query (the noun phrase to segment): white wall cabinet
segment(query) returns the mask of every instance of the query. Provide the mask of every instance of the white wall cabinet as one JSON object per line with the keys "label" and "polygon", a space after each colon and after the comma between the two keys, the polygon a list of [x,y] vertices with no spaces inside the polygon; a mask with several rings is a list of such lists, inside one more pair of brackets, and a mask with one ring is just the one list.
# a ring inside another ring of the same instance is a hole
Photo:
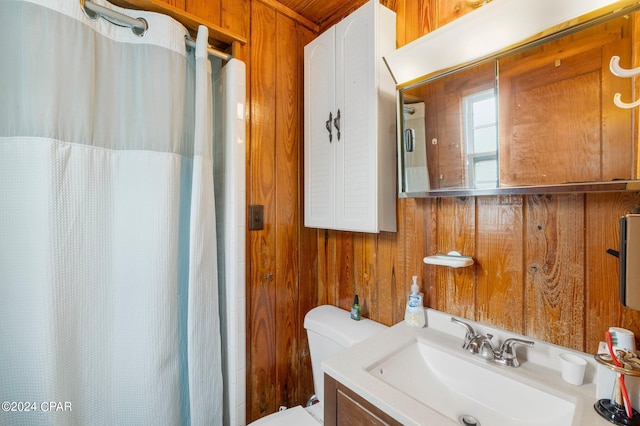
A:
{"label": "white wall cabinet", "polygon": [[304,120],[305,226],[309,227],[366,232],[396,231],[396,139],[395,85],[383,61],[382,56],[395,50],[395,13],[379,4],[378,0],[371,0],[343,20],[326,31],[306,46],[304,52]]}

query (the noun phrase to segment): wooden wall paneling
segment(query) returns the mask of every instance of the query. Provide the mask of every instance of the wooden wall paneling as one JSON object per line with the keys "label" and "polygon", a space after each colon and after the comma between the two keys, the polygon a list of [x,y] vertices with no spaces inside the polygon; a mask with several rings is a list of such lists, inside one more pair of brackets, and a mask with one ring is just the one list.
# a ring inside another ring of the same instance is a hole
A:
{"label": "wooden wall paneling", "polygon": [[[349,309],[355,292],[363,295],[361,300],[369,317],[389,325],[402,320],[411,276],[417,270],[428,305],[464,317],[476,319],[551,342],[592,352],[605,327],[615,325],[631,328],[639,335],[637,314],[620,306],[615,292],[611,293],[611,260],[601,253],[601,246],[613,244],[617,234],[610,229],[609,220],[637,206],[638,194],[613,194],[589,195],[586,204],[583,194],[551,196],[519,196],[410,200],[398,200],[398,232],[373,235],[304,228],[299,217],[299,275],[297,307],[290,299],[283,306],[297,310],[297,317],[289,321],[298,324],[298,355],[284,346],[283,361],[268,358],[276,343],[263,336],[275,335],[275,294],[268,283],[260,281],[272,268],[273,230],[251,238],[252,265],[259,265],[262,274],[252,269],[251,305],[267,306],[249,311],[251,326],[262,332],[252,332],[249,352],[258,365],[251,365],[248,387],[254,401],[276,401],[276,392],[286,396],[291,404],[304,402],[311,385],[307,370],[299,366],[297,383],[289,377],[278,385],[278,391],[271,389],[274,373],[266,366],[280,362],[288,366],[296,358],[306,363],[306,335],[300,325],[304,315],[313,306],[326,303]],[[274,190],[261,178],[270,161],[276,170],[290,162],[293,150],[281,158],[259,159],[253,150],[265,151],[265,120],[274,116],[256,114],[257,123],[252,123],[251,170],[252,200],[288,199],[279,183]],[[418,37],[428,17],[435,19],[435,8],[424,2],[397,1],[392,5],[400,14],[398,22],[404,19],[404,28],[399,25],[398,46]],[[251,66],[251,72],[261,74],[251,78],[252,87],[260,83],[258,91],[252,94],[252,112],[260,112],[275,94],[268,86],[278,68],[275,62],[262,61]],[[477,267],[461,271],[421,264],[423,255],[456,249],[476,256]],[[252,60],[260,59],[259,52],[267,51],[263,41],[254,46],[253,40],[273,24],[253,12]],[[259,412],[260,403],[253,402],[248,404],[248,412]],[[298,185],[298,203],[302,212],[302,187]],[[286,84],[277,88],[278,96],[285,90],[292,87]],[[277,264],[290,269],[289,262],[277,260]],[[276,275],[277,286],[281,285],[279,271]],[[298,159],[299,174],[302,169],[302,160]],[[284,391],[281,386],[298,386]],[[517,263],[519,255],[521,259],[519,274]],[[290,313],[277,318],[292,318]],[[276,235],[280,239],[279,224]]]}
{"label": "wooden wall paneling", "polygon": [[221,0],[178,0],[185,3],[186,11],[205,19],[217,25],[221,26]]}
{"label": "wooden wall paneling", "polygon": [[[378,295],[376,290],[378,265],[376,260],[377,242],[377,234],[359,233],[354,235],[354,252],[358,254],[354,258],[354,295],[358,293],[362,316],[369,317],[377,311],[378,303]],[[353,295],[349,298],[353,301]]]}
{"label": "wooden wall paneling", "polygon": [[[464,255],[473,255],[475,251],[475,197],[438,198],[436,233],[437,253],[447,253],[451,251],[457,251]],[[456,315],[470,319],[475,319],[475,270],[476,266],[464,268],[452,268],[444,266],[426,265],[430,268],[436,268],[437,292],[438,296],[437,309]]]}
{"label": "wooden wall paneling", "polygon": [[299,147],[298,152],[298,196],[297,203],[298,207],[297,224],[299,231],[299,265],[298,269],[299,293],[298,307],[299,329],[299,355],[300,363],[298,383],[299,389],[299,404],[306,404],[307,400],[314,392],[312,370],[307,335],[304,326],[304,317],[311,309],[319,305],[319,291],[317,229],[303,227],[304,197],[304,161],[303,124],[304,120],[303,101],[304,85],[303,78],[304,60],[303,47],[314,38],[315,34],[302,25],[297,25],[297,50],[298,82],[297,86],[298,132],[297,143]]}
{"label": "wooden wall paneling", "polygon": [[432,265],[424,264],[424,257],[438,252],[437,241],[436,237],[437,231],[437,210],[438,204],[437,199],[425,199],[420,201],[421,213],[422,213],[424,242],[423,240],[424,251],[423,256],[419,256],[414,262],[421,262],[422,269],[424,273],[425,284],[423,288],[426,297],[425,306],[436,308],[439,299],[437,275],[437,268],[433,268]]}
{"label": "wooden wall paneling", "polygon": [[433,230],[429,228],[432,223],[424,218],[433,218],[429,209],[431,203],[431,199],[401,199],[398,204],[403,206],[402,216],[398,215],[398,220],[402,225],[398,227],[398,232],[396,236],[399,257],[398,262],[399,267],[397,287],[394,292],[397,300],[394,306],[394,323],[404,319],[404,312],[406,305],[406,297],[411,287],[413,275],[417,275],[419,288],[424,294],[424,302],[426,306],[435,300],[434,289],[435,276],[432,268],[425,269],[424,257],[435,252],[435,243]]}
{"label": "wooden wall paneling", "polygon": [[523,225],[522,221],[523,211],[523,197],[516,195],[511,196],[477,197],[477,208],[476,251],[475,255],[477,276],[476,320],[519,333],[524,333],[524,280]]}
{"label": "wooden wall paneling", "polygon": [[397,278],[397,270],[398,266],[396,252],[395,248],[396,234],[388,232],[381,232],[377,239],[377,247],[375,253],[377,264],[374,270],[376,277],[374,284],[376,293],[377,305],[370,310],[368,317],[376,321],[386,325],[396,324],[394,320],[396,313],[394,308],[395,306]]}
{"label": "wooden wall paneling", "polygon": [[281,14],[276,14],[275,36],[277,41],[275,54],[276,93],[275,128],[275,178],[276,182],[275,201],[276,215],[274,225],[276,229],[275,251],[276,271],[275,277],[276,291],[275,321],[276,331],[276,363],[278,396],[276,406],[294,406],[299,401],[298,392],[298,376],[300,363],[298,345],[299,334],[302,327],[298,315],[299,289],[298,274],[298,213],[299,176],[298,171],[301,130],[298,105],[301,100],[297,96],[299,92],[298,77],[297,32],[295,22]]}
{"label": "wooden wall paneling", "polygon": [[[290,106],[291,98],[301,98],[302,46],[316,35],[297,24],[297,76],[279,72],[284,68],[290,71],[291,63],[277,64],[275,55],[264,55],[289,45],[293,32],[289,23],[275,32],[280,13],[258,0],[251,0],[250,70],[251,125],[249,184],[250,203],[265,204],[265,231],[250,231],[247,412],[250,421],[276,410],[276,402],[303,403],[311,390],[310,369],[301,366],[308,361],[306,336],[302,323],[305,313],[315,305],[332,304],[348,310],[357,291],[361,296],[366,315],[389,326],[402,320],[412,274],[417,273],[428,305],[455,315],[487,322],[550,342],[588,351],[601,337],[603,326],[616,325],[630,328],[640,335],[638,314],[619,306],[609,288],[612,281],[610,260],[600,252],[603,245],[611,245],[616,237],[608,221],[639,205],[638,194],[526,196],[398,200],[398,232],[374,235],[304,228],[300,214],[302,210],[302,105]],[[439,25],[446,20],[443,5],[455,5],[453,0],[382,1],[398,12],[398,46],[411,41],[427,30],[431,19]],[[475,256],[477,266],[458,270],[422,264],[424,255],[455,250]],[[281,182],[290,173],[296,174],[297,184]],[[294,373],[285,372],[295,361],[300,363]],[[275,331],[283,327],[297,328],[295,333]],[[298,205],[298,213],[291,213],[292,204]],[[298,82],[275,82],[279,78]],[[291,222],[297,223],[297,231],[291,228]],[[297,149],[291,142],[298,138]],[[291,312],[277,313],[280,308]],[[286,27],[286,36],[279,32]]]}
{"label": "wooden wall paneling", "polygon": [[336,231],[334,235],[336,239],[335,265],[336,269],[335,273],[336,279],[335,283],[337,286],[337,300],[335,305],[343,309],[350,310],[353,300],[355,292],[354,260],[355,256],[354,243],[354,232],[346,232]]}
{"label": "wooden wall paneling", "polygon": [[[298,343],[297,347],[298,351],[297,358],[299,363],[298,374],[298,401],[292,405],[305,404],[314,393],[312,369],[307,334],[304,325],[304,319],[307,313],[315,307],[321,305],[318,295],[318,284],[319,280],[317,262],[318,261],[316,240],[317,230],[305,228],[300,225],[299,239],[298,298],[297,314],[298,318]],[[298,210],[302,212],[303,208]]]}
{"label": "wooden wall paneling", "polygon": [[415,202],[411,199],[397,199],[397,232],[393,237],[393,249],[395,257],[392,273],[392,287],[388,289],[389,295],[392,303],[389,307],[390,323],[385,324],[390,325],[404,319],[405,300],[407,288],[406,280],[408,267],[407,266],[407,259],[412,247],[412,240],[407,238],[413,230],[413,223],[412,216],[416,215]]}
{"label": "wooden wall paneling", "polygon": [[607,193],[603,194],[587,194],[586,199],[587,208],[585,217],[586,235],[586,275],[585,279],[587,303],[586,328],[586,345],[585,350],[590,353],[596,353],[599,341],[604,341],[604,335],[610,326],[617,326],[632,330],[636,336],[640,338],[640,312],[625,308],[619,301],[619,259],[607,253],[607,249],[619,250],[619,218],[625,214],[640,210],[640,197],[638,193]]}
{"label": "wooden wall paneling", "polygon": [[244,37],[247,38],[249,33],[250,15],[250,0],[218,0],[222,3],[220,7],[221,21],[220,26]]}
{"label": "wooden wall paneling", "polygon": [[395,9],[397,16],[396,35],[397,47],[403,46],[429,32],[434,28],[435,17],[434,8],[429,5],[429,0],[397,0]]}
{"label": "wooden wall paneling", "polygon": [[330,241],[328,230],[315,230],[316,244],[315,250],[317,254],[317,259],[316,263],[317,267],[317,301],[318,305],[330,304],[329,301],[333,299],[330,294],[330,293],[335,286],[331,284],[330,268],[333,263],[330,253],[329,247]]}
{"label": "wooden wall paneling", "polygon": [[323,245],[318,247],[319,253],[322,249],[324,262],[318,264],[326,267],[324,272],[319,271],[319,275],[326,277],[326,280],[323,293],[319,295],[319,299],[323,294],[326,298],[323,303],[329,304],[335,306],[339,306],[339,301],[340,297],[339,293],[341,280],[340,273],[342,266],[338,261],[339,256],[341,256],[338,240],[339,231],[329,230],[318,230],[319,242]]}
{"label": "wooden wall paneling", "polygon": [[587,196],[587,206],[585,218],[586,234],[586,271],[585,282],[588,314],[585,319],[586,337],[585,350],[595,354],[599,340],[604,342],[604,334],[608,327],[619,323],[623,307],[618,300],[619,259],[606,253],[607,248],[619,250],[619,208],[616,204],[620,203],[624,206],[624,201],[616,199],[620,194],[593,194]]}
{"label": "wooden wall paneling", "polygon": [[327,11],[323,14],[325,19],[320,22],[320,33],[325,31],[332,26],[336,24],[344,18],[366,3],[369,0],[352,0],[346,1],[338,8],[333,8],[331,4],[326,3]]}
{"label": "wooden wall paneling", "polygon": [[387,6],[396,13],[396,48],[399,48],[407,43],[407,39],[405,35],[405,29],[413,27],[407,23],[407,19],[411,19],[411,15],[407,14],[407,9],[408,9],[406,0],[397,0],[392,7]]}
{"label": "wooden wall paneling", "polygon": [[275,13],[255,0],[252,4],[252,25],[250,37],[251,48],[250,57],[252,68],[250,75],[250,116],[251,126],[249,184],[248,190],[251,204],[264,204],[264,230],[249,232],[250,256],[247,309],[249,317],[247,324],[248,341],[247,422],[252,421],[276,410],[277,384],[276,367],[276,275],[276,230],[275,223],[276,217],[275,194],[276,190],[275,173],[275,133],[274,124],[276,120],[276,58],[274,54],[265,55],[264,52],[276,53]]}
{"label": "wooden wall paneling", "polygon": [[526,198],[525,217],[525,228],[526,284],[525,305],[526,335],[578,350],[584,350],[585,297],[584,282],[585,254],[584,256],[585,242],[584,194],[570,194],[566,195],[535,195]]}
{"label": "wooden wall paneling", "polygon": [[438,28],[462,16],[465,14],[475,9],[465,0],[435,0],[437,7],[437,28]]}
{"label": "wooden wall paneling", "polygon": [[[186,11],[186,0],[158,0],[164,3],[168,4],[182,10]],[[197,13],[193,13],[196,14],[197,16]]]}
{"label": "wooden wall paneling", "polygon": [[273,8],[277,12],[289,17],[310,30],[314,33],[318,34],[320,29],[319,25],[318,25],[311,20],[306,18],[294,11],[289,7],[278,0],[258,0]]}

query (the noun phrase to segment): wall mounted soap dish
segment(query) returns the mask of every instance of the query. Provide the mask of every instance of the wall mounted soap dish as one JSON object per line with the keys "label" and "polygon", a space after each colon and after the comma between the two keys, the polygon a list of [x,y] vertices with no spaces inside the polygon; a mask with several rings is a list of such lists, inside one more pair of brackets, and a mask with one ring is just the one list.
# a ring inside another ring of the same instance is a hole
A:
{"label": "wall mounted soap dish", "polygon": [[443,266],[447,266],[455,268],[465,267],[472,266],[474,262],[473,258],[469,256],[464,256],[460,253],[456,251],[452,251],[446,254],[438,254],[430,256],[425,257],[423,260],[425,264],[430,264]]}

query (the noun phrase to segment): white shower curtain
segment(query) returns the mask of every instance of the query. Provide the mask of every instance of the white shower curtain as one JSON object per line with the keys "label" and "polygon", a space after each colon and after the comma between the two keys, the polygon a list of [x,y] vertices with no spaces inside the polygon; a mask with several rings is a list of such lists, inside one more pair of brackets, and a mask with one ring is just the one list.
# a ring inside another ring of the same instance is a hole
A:
{"label": "white shower curtain", "polygon": [[134,12],[149,23],[149,31],[141,37],[102,19],[92,20],[83,13],[77,0],[0,0],[0,385],[0,425],[217,425],[222,423],[222,395],[213,184],[211,70],[206,51],[207,29],[199,29],[195,57],[185,50],[185,29],[170,18],[152,13]]}

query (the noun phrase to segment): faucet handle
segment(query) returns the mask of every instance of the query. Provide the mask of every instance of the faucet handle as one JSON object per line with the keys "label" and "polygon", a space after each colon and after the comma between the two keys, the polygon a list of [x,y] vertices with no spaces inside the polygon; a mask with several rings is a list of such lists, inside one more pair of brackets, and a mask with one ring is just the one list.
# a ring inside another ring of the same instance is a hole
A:
{"label": "faucet handle", "polygon": [[516,355],[515,346],[518,345],[525,345],[530,347],[534,345],[533,341],[516,338],[507,338],[502,344],[500,348],[499,354],[499,358],[501,362],[507,365],[515,367],[519,367],[519,362]]}
{"label": "faucet handle", "polygon": [[471,325],[460,320],[454,317],[451,317],[451,322],[455,323],[464,327],[466,331],[465,338],[463,345],[463,349],[468,349],[469,344],[473,338],[474,339],[477,335],[477,334]]}
{"label": "faucet handle", "polygon": [[515,356],[515,351],[514,347],[518,344],[525,345],[530,347],[534,345],[533,341],[516,338],[508,338],[502,343],[500,351],[503,355],[507,354]]}

